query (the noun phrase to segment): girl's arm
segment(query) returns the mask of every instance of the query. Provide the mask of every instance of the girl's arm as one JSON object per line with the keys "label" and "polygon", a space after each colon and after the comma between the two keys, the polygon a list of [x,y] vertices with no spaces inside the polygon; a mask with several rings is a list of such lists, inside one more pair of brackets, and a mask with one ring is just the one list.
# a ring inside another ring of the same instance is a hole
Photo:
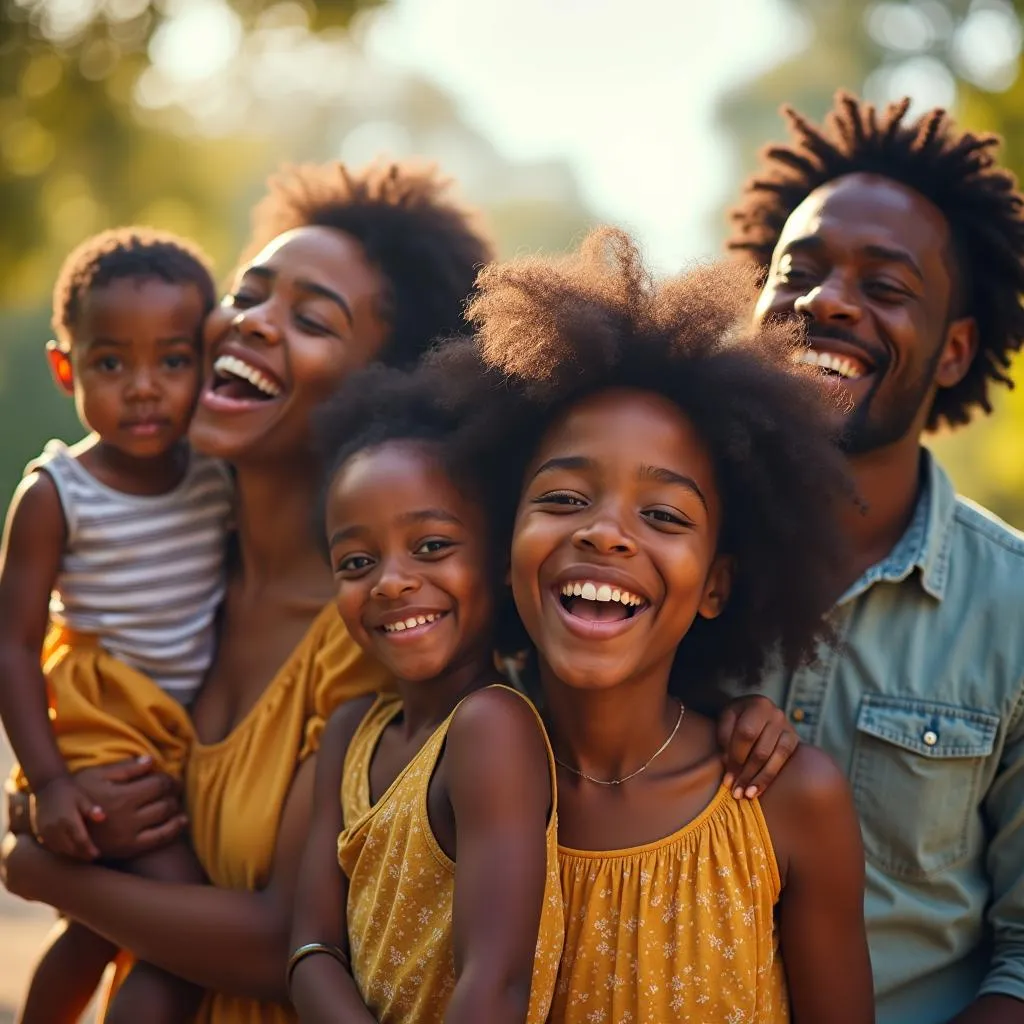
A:
{"label": "girl's arm", "polygon": [[501,689],[485,689],[468,697],[455,713],[446,741],[443,771],[455,819],[457,849],[453,925],[456,984],[445,1018],[446,1024],[522,1024],[526,1021],[547,869],[546,830],[553,797],[547,751],[536,717],[521,697]]}
{"label": "girl's arm", "polygon": [[310,822],[316,756],[308,758],[298,769],[283,809],[270,878],[265,889],[253,892],[196,885],[162,883],[89,864],[81,864],[54,856],[25,837],[8,837],[4,846],[7,887],[18,896],[49,904],[141,959],[202,987],[263,1001],[288,1002],[283,969],[288,956],[292,906],[299,860]]}
{"label": "girl's arm", "polygon": [[[345,705],[332,715],[325,728],[317,761],[312,821],[302,860],[297,889],[291,939],[292,950],[310,943],[322,943],[339,947],[347,957],[349,950],[346,919],[347,880],[338,862],[338,837],[343,827],[340,793],[345,758],[351,738],[373,700],[363,698]],[[292,1002],[304,1024],[374,1024],[374,1018],[361,999],[350,971],[330,955],[316,954],[300,960],[293,971],[290,994]]]}
{"label": "girl's arm", "polygon": [[66,536],[66,524],[56,486],[47,473],[33,473],[17,489],[8,512],[0,556],[0,715],[12,746],[35,797],[35,832],[57,853],[92,860],[99,852],[89,835],[87,821],[102,820],[103,813],[71,779],[57,745],[49,719],[46,682],[39,664],[47,626],[50,594],[57,577]]}
{"label": "girl's arm", "polygon": [[779,910],[781,952],[787,978],[794,1024],[874,1024],[873,984],[864,921],[864,857],[858,820],[847,783],[834,763],[822,751],[802,744],[761,801],[775,847],[783,884]]}

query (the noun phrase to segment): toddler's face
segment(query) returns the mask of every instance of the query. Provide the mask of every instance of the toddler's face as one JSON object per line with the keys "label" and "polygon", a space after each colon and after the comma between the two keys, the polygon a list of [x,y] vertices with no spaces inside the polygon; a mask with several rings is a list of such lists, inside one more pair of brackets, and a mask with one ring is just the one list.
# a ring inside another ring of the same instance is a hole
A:
{"label": "toddler's face", "polygon": [[204,313],[203,298],[196,285],[171,283],[153,278],[122,278],[90,291],[83,297],[70,353],[51,348],[49,357],[57,382],[74,396],[81,421],[112,446],[135,458],[151,458],[165,453],[186,434],[198,394],[200,374],[199,344]]}

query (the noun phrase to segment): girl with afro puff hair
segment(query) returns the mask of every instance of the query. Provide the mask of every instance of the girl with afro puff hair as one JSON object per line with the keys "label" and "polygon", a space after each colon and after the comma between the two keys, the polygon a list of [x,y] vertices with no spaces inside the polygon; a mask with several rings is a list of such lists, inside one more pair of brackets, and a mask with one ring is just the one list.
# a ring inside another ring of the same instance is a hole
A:
{"label": "girl with afro puff hair", "polygon": [[731,800],[709,711],[720,708],[720,685],[737,677],[755,683],[771,657],[796,665],[811,659],[844,567],[836,511],[852,496],[818,384],[793,358],[797,338],[784,326],[749,327],[756,280],[735,264],[712,265],[663,284],[653,283],[628,237],[605,229],[566,260],[525,259],[485,269],[469,311],[477,341],[440,349],[430,362],[446,375],[456,403],[476,393],[475,439],[489,450],[493,479],[506,481],[515,508],[509,577],[518,613],[534,646],[543,712],[557,763],[560,870],[566,917],[565,943],[550,1020],[561,1023],[675,1020],[867,1024],[873,1020],[871,975],[863,924],[863,853],[851,797],[839,770],[817,749],[800,747],[760,799]]}

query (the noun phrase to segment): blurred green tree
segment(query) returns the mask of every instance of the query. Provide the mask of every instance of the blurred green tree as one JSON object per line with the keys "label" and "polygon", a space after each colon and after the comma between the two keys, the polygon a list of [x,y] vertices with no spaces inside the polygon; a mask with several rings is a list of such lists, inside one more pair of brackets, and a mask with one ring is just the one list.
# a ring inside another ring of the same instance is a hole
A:
{"label": "blurred green tree", "polygon": [[[207,140],[187,139],[150,119],[140,119],[137,90],[168,32],[188,14],[195,18],[197,5],[186,0],[3,0],[0,9],[0,202],[5,224],[0,236],[0,305],[29,305],[65,251],[88,233],[110,224],[138,219],[141,214],[187,233],[221,209],[231,190],[230,173],[216,175],[224,190],[211,189],[211,165],[226,170],[249,155],[236,142],[214,146]],[[208,9],[218,15],[222,44],[234,45],[282,3],[273,0],[226,0]],[[320,0],[303,10],[313,28],[347,26],[359,11],[378,6],[384,0]],[[231,235],[230,224],[203,240],[220,256]]]}
{"label": "blurred green tree", "polygon": [[[961,123],[975,130],[996,132],[1004,138],[1004,160],[1024,179],[1024,75],[1020,74],[1024,0],[907,0],[861,4],[841,0],[779,0],[780,14],[792,24],[792,50],[778,64],[755,80],[743,82],[720,98],[716,116],[732,143],[738,177],[752,172],[760,146],[780,136],[779,106],[788,102],[817,120],[825,114],[837,87],[850,88],[878,103],[910,94],[918,111],[937,104],[952,109]],[[961,490],[1015,524],[1024,527],[1024,387],[1008,392],[1001,388],[995,413],[958,432],[936,437],[932,442]],[[1024,357],[1016,359],[1015,380],[1024,383]]]}
{"label": "blurred green tree", "polygon": [[320,160],[337,157],[358,165],[380,154],[432,158],[457,179],[467,197],[485,208],[496,231],[501,252],[566,248],[593,220],[570,170],[558,162],[521,164],[506,158],[464,120],[454,99],[435,86],[372,60],[363,53],[358,15],[382,4],[381,0],[345,0],[308,6],[292,0],[0,0],[0,311],[0,499],[7,499],[24,465],[51,435],[73,440],[82,434],[72,408],[49,383],[41,352],[49,333],[48,297],[59,264],[70,249],[91,232],[119,223],[146,223],[194,237],[223,271],[230,267],[246,231],[249,208],[262,191],[266,173],[283,160]]}

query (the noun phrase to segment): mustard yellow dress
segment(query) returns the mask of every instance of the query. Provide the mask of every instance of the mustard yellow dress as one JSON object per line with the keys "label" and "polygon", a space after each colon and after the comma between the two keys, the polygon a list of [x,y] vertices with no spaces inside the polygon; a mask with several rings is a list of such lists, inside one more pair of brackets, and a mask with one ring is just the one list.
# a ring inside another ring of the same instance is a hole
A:
{"label": "mustard yellow dress", "polygon": [[[339,837],[339,862],[349,880],[347,915],[352,972],[361,996],[379,1024],[441,1024],[456,983],[451,924],[456,865],[439,847],[428,820],[428,787],[455,711],[438,728],[374,806],[370,804],[369,765],[383,731],[401,710],[401,702],[394,696],[380,696],[367,713],[351,740],[345,763],[341,796],[345,829]],[[536,719],[547,746],[553,801],[547,832],[548,866],[527,1023],[542,1024],[547,1019],[562,947],[563,913],[557,862],[557,809],[555,805],[555,763],[540,716]],[[537,715],[531,703],[514,690],[508,690],[524,700]]]}
{"label": "mustard yellow dress", "polygon": [[[182,704],[159,687],[152,679],[107,652],[95,637],[54,625],[47,635],[40,660],[47,684],[51,723],[61,753],[71,773],[87,768],[115,763],[145,754],[152,756],[158,769],[180,780],[194,735],[190,716]],[[17,765],[12,778],[19,789],[28,790],[27,781]]]}
{"label": "mustard yellow dress", "polygon": [[566,911],[565,945],[550,1020],[554,1024],[785,1024],[791,1017],[774,919],[781,883],[772,844],[759,801],[736,801],[724,786],[700,816],[665,839],[626,850],[591,852],[560,848],[560,872]]}
{"label": "mustard yellow dress", "polygon": [[[255,891],[265,886],[269,880],[281,813],[296,771],[303,761],[318,750],[324,723],[342,702],[381,689],[388,683],[384,670],[369,660],[349,636],[333,604],[328,606],[317,616],[304,637],[245,718],[222,740],[213,744],[193,743],[185,776],[185,793],[193,846],[212,884],[224,888]],[[220,993],[208,993],[196,1018],[197,1024],[297,1024],[297,1015],[288,1007]],[[123,977],[131,962],[122,960],[113,988]]]}

